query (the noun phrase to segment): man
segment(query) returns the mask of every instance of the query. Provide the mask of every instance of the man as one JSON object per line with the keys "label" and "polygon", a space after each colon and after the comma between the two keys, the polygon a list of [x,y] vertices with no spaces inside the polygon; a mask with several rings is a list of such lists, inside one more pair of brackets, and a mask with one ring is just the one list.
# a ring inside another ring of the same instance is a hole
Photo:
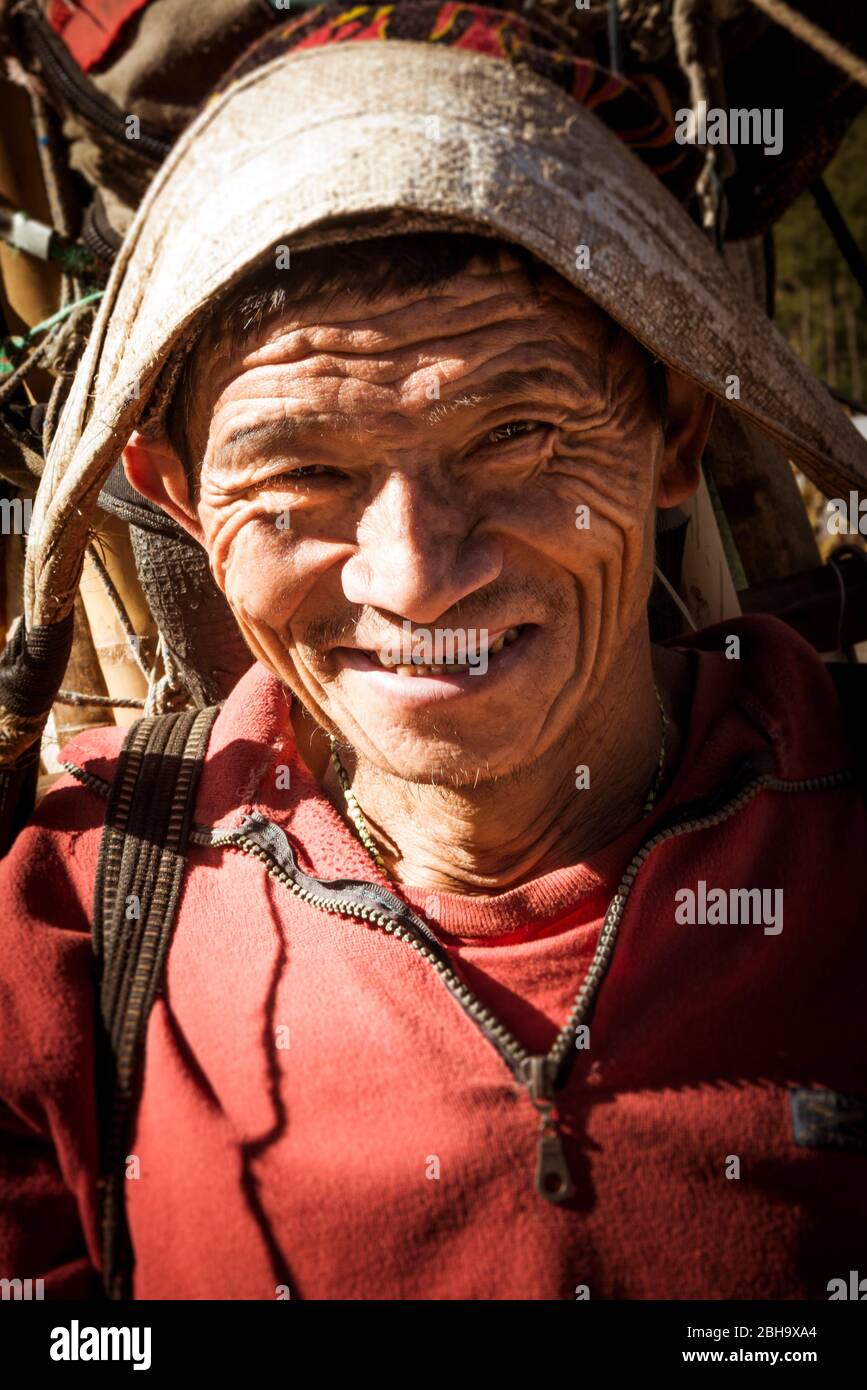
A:
{"label": "man", "polygon": [[[74,565],[75,546],[59,525],[97,488],[120,441],[129,482],[196,538],[256,660],[214,722],[191,816],[195,824],[161,992],[149,1013],[141,1095],[122,1155],[135,1298],[818,1298],[862,1257],[866,1220],[856,1110],[865,1089],[861,999],[864,815],[833,685],[815,653],[775,620],[742,619],[669,648],[652,648],[647,623],[656,512],[692,495],[720,383],[706,363],[738,316],[675,323],[677,286],[668,285],[649,352],[648,281],[629,277],[677,227],[683,273],[723,274],[675,206],[657,225],[652,181],[580,107],[492,59],[372,42],[253,66],[193,128],[158,179],[128,244],[54,446],[31,563],[28,633],[42,631]],[[0,1075],[5,1111],[2,1269],[45,1278],[48,1293],[85,1296],[107,1259],[99,1212],[91,925],[95,883],[115,871],[122,914],[126,861],[98,858],[107,791],[119,774],[117,734],[100,730],[67,750],[71,771],[44,800],[6,862],[5,1000]],[[597,272],[566,279],[563,237],[549,253],[505,198],[479,196],[504,177],[493,152],[519,128],[527,141],[506,162],[513,192],[529,174],[556,187],[572,136],[583,151],[584,200],[548,201],[551,226],[570,207],[584,229],[627,175],[648,208],[647,247],[629,243],[626,206],[591,250]],[[745,408],[837,479],[861,460],[807,383],[809,426],[779,408],[794,363],[741,304],[748,326],[726,349],[745,377]],[[477,164],[468,184],[449,155],[384,147],[386,227],[347,146],[360,115],[400,131],[420,90]],[[292,72],[296,143],[282,152],[257,120]],[[203,210],[189,192],[220,188]],[[294,241],[285,271],[279,225]]]}

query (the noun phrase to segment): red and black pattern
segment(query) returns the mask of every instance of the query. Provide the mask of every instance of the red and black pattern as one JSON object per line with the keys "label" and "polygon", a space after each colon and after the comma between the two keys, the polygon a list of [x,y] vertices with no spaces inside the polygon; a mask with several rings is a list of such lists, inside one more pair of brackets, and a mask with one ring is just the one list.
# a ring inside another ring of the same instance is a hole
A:
{"label": "red and black pattern", "polygon": [[83,71],[88,71],[106,55],[113,46],[130,19],[146,6],[152,0],[90,0],[86,6],[79,0],[49,0],[45,15],[49,25],[63,40],[69,51]]}
{"label": "red and black pattern", "polygon": [[307,49],[337,42],[403,40],[437,43],[528,66],[594,112],[644,163],[679,195],[687,191],[692,181],[687,172],[688,148],[676,143],[673,116],[663,85],[648,75],[627,80],[595,62],[556,48],[547,34],[524,17],[495,8],[471,4],[406,0],[402,3],[348,5],[329,3],[317,5],[270,31],[240,59],[217,90],[223,90],[245,74],[288,51]]}

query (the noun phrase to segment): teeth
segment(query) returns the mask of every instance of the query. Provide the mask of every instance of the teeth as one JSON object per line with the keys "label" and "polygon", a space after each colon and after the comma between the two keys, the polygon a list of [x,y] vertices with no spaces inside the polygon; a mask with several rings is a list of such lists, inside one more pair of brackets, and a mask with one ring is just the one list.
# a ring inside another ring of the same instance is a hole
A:
{"label": "teeth", "polygon": [[469,668],[465,663],[454,663],[448,666],[423,665],[419,664],[410,666],[404,665],[389,668],[398,674],[416,677],[421,676],[426,677],[434,675],[461,674],[465,673]]}
{"label": "teeth", "polygon": [[423,665],[403,666],[395,668],[399,674],[418,676],[442,675],[457,672],[463,672],[468,668],[464,665],[457,663],[451,666],[431,666]]}
{"label": "teeth", "polygon": [[[381,667],[395,673],[408,676],[423,675],[441,675],[453,672],[459,673],[466,672],[471,665],[467,662],[452,662],[447,665],[424,665],[419,663],[407,664],[400,664],[393,658],[376,651],[369,651],[368,655],[377,660]],[[519,637],[520,629],[516,627],[510,627],[487,647],[488,656],[500,653],[506,645],[513,643]]]}

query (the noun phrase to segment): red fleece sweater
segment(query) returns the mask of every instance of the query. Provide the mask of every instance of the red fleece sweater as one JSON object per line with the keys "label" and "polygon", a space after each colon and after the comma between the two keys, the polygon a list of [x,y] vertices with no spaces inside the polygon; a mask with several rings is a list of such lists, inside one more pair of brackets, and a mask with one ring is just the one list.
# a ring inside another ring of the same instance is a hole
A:
{"label": "red fleece sweater", "polygon": [[[136,1259],[136,1298],[274,1298],[281,1283],[297,1298],[571,1299],[580,1284],[595,1298],[827,1298],[827,1281],[867,1267],[867,1165],[864,984],[867,826],[858,790],[846,786],[760,791],[714,823],[658,842],[635,875],[590,1029],[559,1105],[576,1196],[563,1207],[542,1200],[533,1188],[538,1121],[524,1089],[425,960],[381,929],[306,905],[237,850],[192,847],[163,993],[150,1016],[142,1100],[132,1147],[141,1175],[125,1184]],[[45,1277],[47,1296],[85,1296],[98,1266],[90,918],[93,879],[105,801],[66,777],[49,792],[3,866],[0,952],[0,1277]],[[634,852],[675,808],[715,793],[745,759],[793,784],[835,773],[849,765],[831,682],[813,651],[775,619],[747,619],[724,629],[741,633],[742,660],[725,660],[722,628],[681,644],[691,652],[696,685],[682,768],[653,814],[592,859],[491,899],[406,891],[407,900],[427,913],[469,983],[532,1052],[547,1050],[563,1023],[595,949],[602,914]],[[379,882],[376,870],[294,753],[284,697],[274,678],[255,666],[228,699],[214,729],[194,815],[200,826],[232,826],[254,808],[281,825],[306,873]],[[678,893],[713,888],[783,889],[783,929],[678,922]],[[111,778],[121,732],[102,730],[77,738],[67,756],[101,778]],[[279,764],[291,766],[291,788],[277,790]]]}

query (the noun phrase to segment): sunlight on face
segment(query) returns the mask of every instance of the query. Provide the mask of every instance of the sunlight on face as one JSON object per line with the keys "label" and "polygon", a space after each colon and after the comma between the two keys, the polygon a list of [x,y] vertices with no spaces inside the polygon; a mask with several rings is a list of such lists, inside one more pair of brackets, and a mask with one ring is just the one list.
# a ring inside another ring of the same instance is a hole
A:
{"label": "sunlight on face", "polygon": [[[343,297],[338,314],[326,301],[305,300],[272,326],[257,347],[238,354],[213,380],[199,368],[194,411],[203,445],[199,513],[212,568],[253,652],[299,696],[316,720],[379,765],[407,777],[429,777],[445,767],[467,777],[502,775],[536,759],[576,720],[581,703],[596,696],[624,642],[644,620],[652,566],[653,504],[662,438],[641,348],[578,292],[551,273],[534,292],[522,271],[474,263],[444,287],[368,303]],[[477,670],[432,644],[442,630],[474,636]],[[382,663],[382,652],[402,652],[409,661]]]}

